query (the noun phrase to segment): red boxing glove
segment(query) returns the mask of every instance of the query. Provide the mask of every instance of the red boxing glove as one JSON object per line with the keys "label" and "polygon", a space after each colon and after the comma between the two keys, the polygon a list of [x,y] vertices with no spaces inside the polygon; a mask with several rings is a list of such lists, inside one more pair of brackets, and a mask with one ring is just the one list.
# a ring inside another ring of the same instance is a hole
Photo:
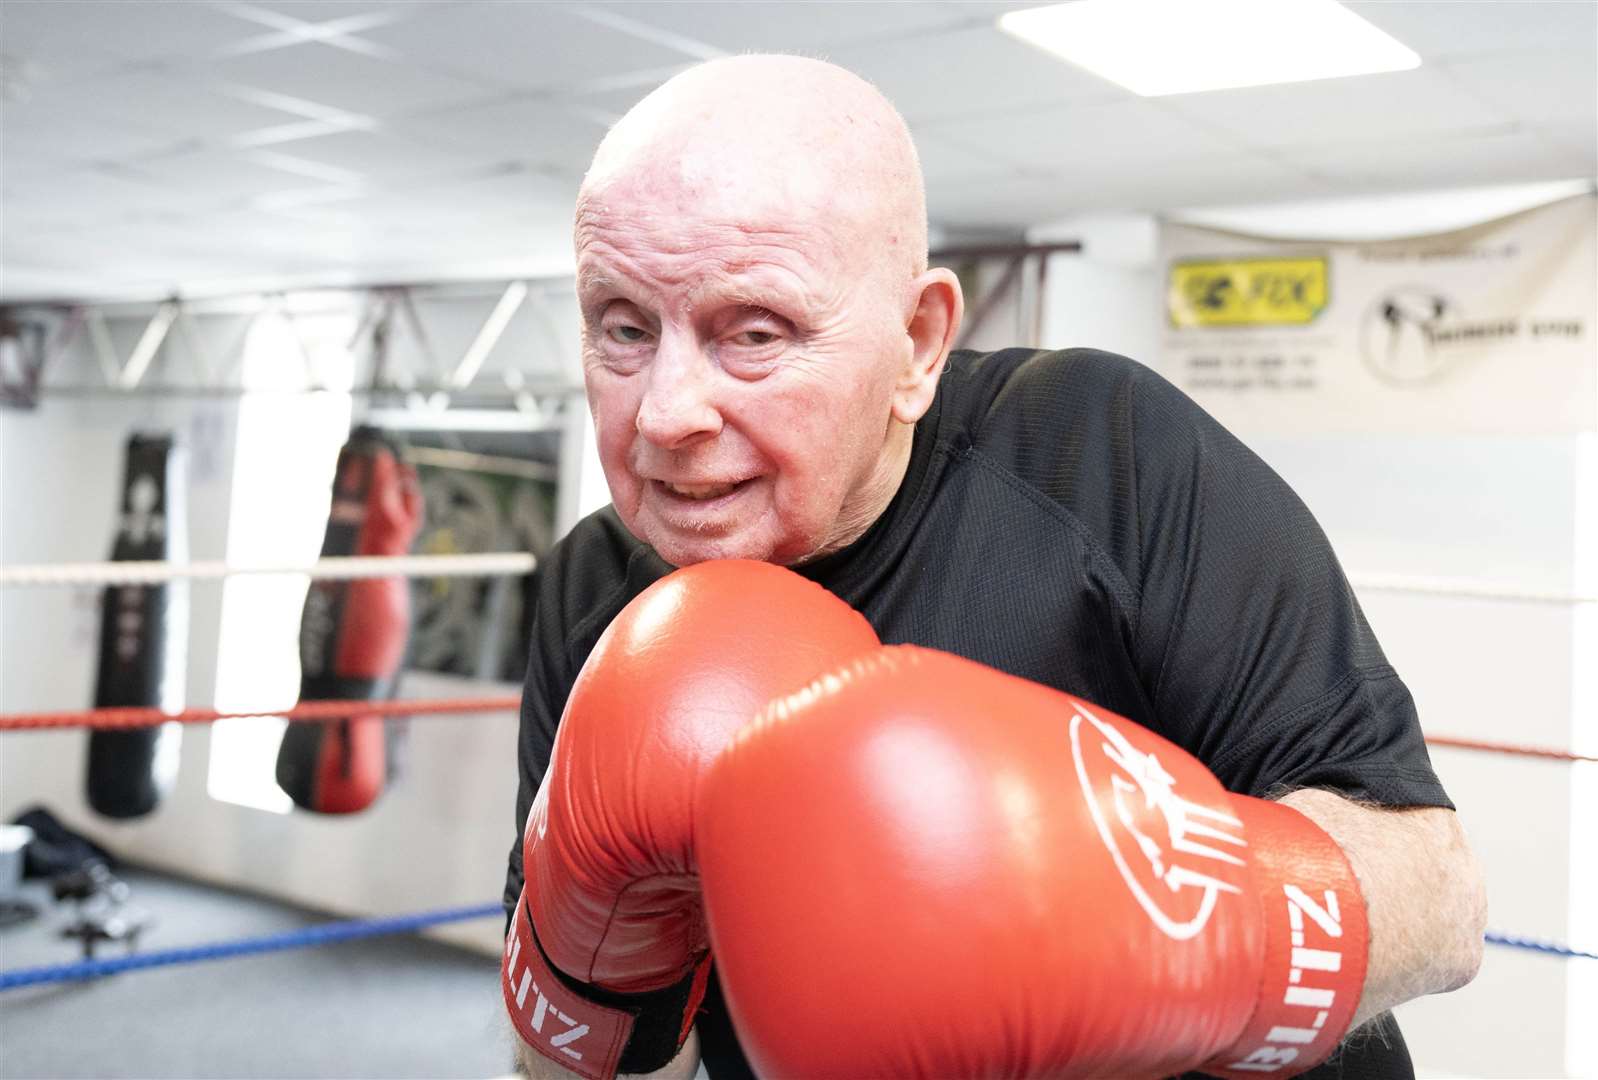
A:
{"label": "red boxing glove", "polygon": [[907,647],[882,649],[770,707],[714,764],[701,785],[696,838],[711,938],[732,1017],[755,1070],[773,1077],[1165,1076],[1196,1068],[1226,1076],[1291,1075],[1324,1060],[1349,1024],[1362,989],[1366,948],[1363,899],[1341,850],[1307,818],[1288,807],[1232,795],[1190,754],[1130,721],[1061,693],[947,654]]}
{"label": "red boxing glove", "polygon": [[576,680],[555,739],[551,761],[527,819],[524,844],[525,885],[507,942],[502,984],[508,1010],[522,1039],[553,1062],[588,1077],[651,1071],[671,1061],[686,1038],[708,976],[708,951],[693,843],[694,798],[704,768],[768,701],[877,646],[875,634],[861,616],[819,586],[783,568],[757,562],[715,560],[678,571],[645,590],[608,626]]}

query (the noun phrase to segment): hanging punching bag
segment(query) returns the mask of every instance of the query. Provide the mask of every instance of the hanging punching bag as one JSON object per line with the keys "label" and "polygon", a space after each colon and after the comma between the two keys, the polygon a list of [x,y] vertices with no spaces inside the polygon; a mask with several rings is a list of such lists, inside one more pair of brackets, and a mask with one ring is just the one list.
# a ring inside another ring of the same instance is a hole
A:
{"label": "hanging punching bag", "polygon": [[[112,585],[102,592],[99,652],[94,703],[96,707],[155,706],[169,712],[179,711],[183,705],[187,631],[187,586],[179,581],[153,585]],[[186,560],[185,473],[182,454],[168,434],[135,434],[128,440],[120,515],[111,560]],[[114,818],[134,818],[153,811],[176,777],[181,730],[175,722],[131,731],[90,731],[88,744],[86,794],[89,805],[99,814]]]}
{"label": "hanging punching bag", "polygon": [[[301,700],[348,699],[354,701],[391,698],[410,632],[409,584],[404,577],[312,581],[306,597],[300,633]],[[323,556],[356,555],[393,556],[406,554],[421,525],[422,502],[414,470],[403,463],[377,430],[364,427],[356,429],[338,456],[329,521],[322,549]],[[353,813],[375,801],[392,772],[391,726],[380,716],[364,715],[353,705],[349,716],[332,721],[288,724],[279,748],[275,772],[279,786],[302,808],[327,813]]]}

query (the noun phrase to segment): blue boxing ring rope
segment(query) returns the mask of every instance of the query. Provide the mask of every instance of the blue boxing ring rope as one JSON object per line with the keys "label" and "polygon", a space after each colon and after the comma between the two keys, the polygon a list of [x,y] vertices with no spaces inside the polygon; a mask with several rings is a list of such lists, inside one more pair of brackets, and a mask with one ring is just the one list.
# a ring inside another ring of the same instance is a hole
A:
{"label": "blue boxing ring rope", "polygon": [[[53,983],[88,980],[127,971],[203,962],[233,957],[327,945],[345,941],[409,932],[435,925],[504,915],[503,904],[495,903],[432,910],[396,917],[339,921],[282,933],[111,958],[0,971],[0,991]],[[1484,940],[1495,946],[1525,950],[1568,959],[1598,960],[1598,952],[1575,949],[1561,944],[1497,932],[1488,932]]]}
{"label": "blue boxing ring rope", "polygon": [[1558,943],[1516,935],[1492,931],[1488,931],[1485,936],[1486,943],[1498,946],[1537,952],[1564,958],[1598,960],[1598,952],[1575,949]]}
{"label": "blue boxing ring rope", "polygon": [[358,939],[409,932],[435,925],[504,915],[504,905],[496,903],[431,910],[403,916],[331,922],[297,930],[230,941],[94,960],[0,971],[0,991],[35,985],[90,979],[132,970],[187,964],[247,955],[318,946]]}

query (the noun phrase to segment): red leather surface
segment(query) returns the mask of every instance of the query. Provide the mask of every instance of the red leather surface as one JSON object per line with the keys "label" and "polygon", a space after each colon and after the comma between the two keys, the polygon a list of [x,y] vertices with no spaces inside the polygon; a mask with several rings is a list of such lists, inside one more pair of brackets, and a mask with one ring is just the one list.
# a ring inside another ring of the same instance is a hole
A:
{"label": "red leather surface", "polygon": [[702,770],[772,697],[794,690],[820,672],[876,646],[876,636],[862,617],[822,588],[786,569],[754,561],[712,561],[678,571],[645,590],[608,626],[576,681],[555,740],[551,763],[526,822],[524,864],[533,923],[552,963],[575,978],[621,992],[659,989],[683,978],[707,948],[692,839],[696,790]]}
{"label": "red leather surface", "polygon": [[1246,859],[1249,853],[1229,795],[1199,761],[1136,724],[1063,694],[947,654],[901,646],[881,650],[769,710],[711,767],[699,806],[699,853],[714,952],[733,1018],[756,1071],[772,1077],[1171,1075],[1234,1043],[1254,1010],[1265,941]]}

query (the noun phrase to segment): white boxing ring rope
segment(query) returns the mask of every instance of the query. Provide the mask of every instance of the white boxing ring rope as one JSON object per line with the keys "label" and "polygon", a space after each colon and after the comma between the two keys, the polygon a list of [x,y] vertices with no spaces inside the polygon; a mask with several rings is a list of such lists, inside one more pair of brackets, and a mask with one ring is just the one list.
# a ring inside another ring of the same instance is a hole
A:
{"label": "white boxing ring rope", "polygon": [[[234,575],[301,574],[316,579],[355,579],[397,576],[428,577],[522,576],[533,571],[537,560],[527,552],[500,552],[479,554],[323,557],[312,563],[236,565],[220,561],[171,562],[150,561],[26,564],[0,567],[0,587],[79,585],[157,584],[173,581],[219,579]],[[1457,598],[1565,605],[1598,603],[1598,594],[1532,589],[1476,579],[1354,573],[1349,579],[1355,590]]]}
{"label": "white boxing ring rope", "polygon": [[1391,574],[1353,574],[1348,579],[1356,590],[1424,595],[1466,599],[1480,599],[1563,605],[1598,603],[1598,594],[1532,589],[1482,580]]}
{"label": "white boxing ring rope", "polygon": [[160,561],[127,561],[20,565],[0,567],[0,587],[75,585],[151,585],[180,580],[219,579],[235,575],[300,574],[316,579],[359,579],[397,576],[418,577],[464,577],[530,574],[537,562],[532,554],[504,552],[479,554],[389,556],[328,556],[311,563],[238,565],[216,560],[179,563]]}
{"label": "white boxing ring rope", "polygon": [[[417,577],[471,577],[528,574],[536,567],[535,557],[522,551],[484,554],[326,557],[307,564],[234,565],[221,561],[188,562],[138,561],[0,566],[0,587],[96,585],[151,585],[180,580],[221,579],[235,575],[294,574],[320,579],[352,579],[402,576]],[[1598,595],[1521,588],[1489,581],[1395,575],[1349,575],[1355,590],[1541,604],[1578,605],[1598,602]],[[1429,743],[1576,762],[1592,762],[1592,757],[1560,749],[1527,748],[1428,735]],[[95,716],[128,710],[79,710],[76,714],[0,715],[0,721],[47,720],[46,724],[13,723],[4,728],[92,726]],[[60,968],[0,973],[0,989],[84,976],[86,965],[65,965]],[[1597,953],[1519,936],[1488,933],[1488,942],[1571,958],[1598,959]],[[514,698],[503,701],[446,702],[452,711],[478,711],[485,703],[497,708],[514,707]],[[497,904],[441,914],[447,920],[499,912]],[[162,963],[188,961],[194,949],[150,959]],[[250,944],[250,951],[290,946],[276,941]],[[384,704],[398,708],[438,703],[397,702]],[[440,913],[423,913],[422,919],[438,921]],[[219,718],[215,715],[196,715],[196,722]],[[170,719],[158,714],[150,723]],[[200,950],[208,959],[216,950]]]}

